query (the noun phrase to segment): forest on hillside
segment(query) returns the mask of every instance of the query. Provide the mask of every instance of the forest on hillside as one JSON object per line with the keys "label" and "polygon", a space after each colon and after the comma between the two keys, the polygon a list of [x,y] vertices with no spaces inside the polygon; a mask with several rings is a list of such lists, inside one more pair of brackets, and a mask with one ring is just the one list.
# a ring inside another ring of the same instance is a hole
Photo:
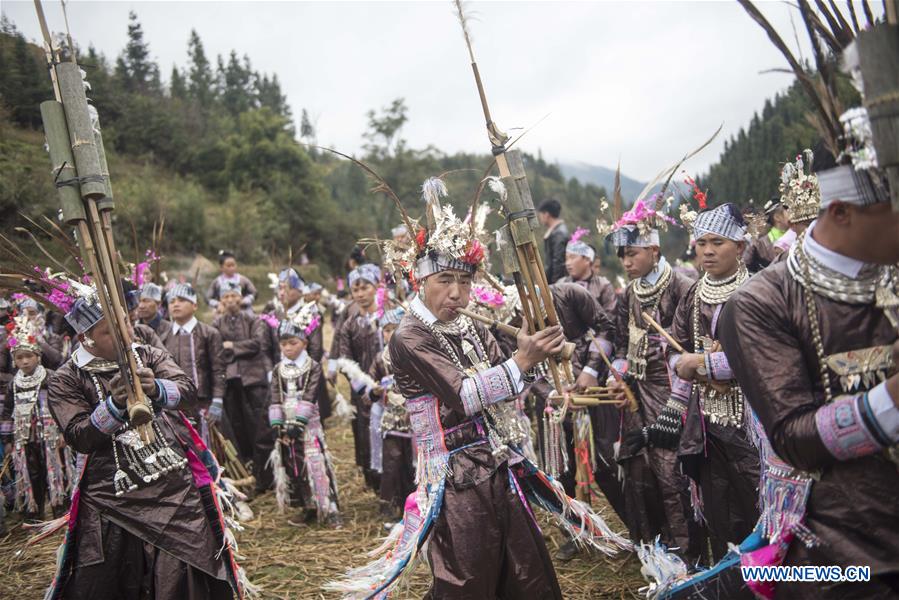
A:
{"label": "forest on hillside", "polygon": [[[168,254],[203,253],[210,256],[223,247],[235,250],[247,261],[266,262],[273,256],[280,260],[301,249],[328,272],[339,268],[358,238],[384,237],[400,221],[393,204],[384,195],[372,193],[373,181],[355,164],[314,146],[317,135],[304,109],[297,120],[282,91],[276,74],[259,73],[247,55],[208,56],[196,31],[186,41],[185,64],[163,77],[159,65],[150,60],[151,52],[137,16],[132,13],[128,27],[128,44],[114,60],[76,44],[75,53],[91,87],[88,96],[99,112],[117,200],[118,234],[127,248],[133,239],[150,240],[154,225],[165,218],[165,234],[160,251]],[[25,40],[14,24],[5,19],[0,27],[0,89],[4,90],[0,110],[0,166],[6,175],[0,183],[1,229],[6,232],[26,221],[18,213],[32,217],[55,214],[56,202],[42,141],[39,103],[53,97],[42,51]],[[444,173],[456,210],[464,212],[492,160],[488,155],[446,154],[435,148],[411,149],[401,135],[409,113],[402,97],[385,107],[377,107],[368,112],[365,153],[356,157],[375,169],[403,200],[413,215],[419,212],[419,186],[427,177]],[[556,196],[563,202],[569,222],[591,224],[604,189],[563,177],[558,167],[528,154],[526,163],[535,200]]]}
{"label": "forest on hillside", "polygon": [[[248,55],[209,56],[195,30],[185,42],[184,63],[165,74],[154,61],[137,15],[130,14],[127,45],[114,59],[78,45],[73,49],[91,87],[87,95],[99,111],[117,200],[118,235],[123,246],[140,251],[138,240],[149,240],[159,221],[165,220],[165,235],[158,250],[169,255],[213,254],[221,248],[233,249],[247,262],[281,261],[302,251],[326,272],[337,272],[358,238],[386,237],[399,218],[389,198],[372,192],[373,182],[357,165],[316,146],[318,136],[306,110],[289,105],[276,75],[257,71]],[[0,170],[0,231],[9,235],[28,218],[55,214],[57,202],[43,145],[39,103],[53,97],[42,50],[24,39],[13,23],[4,19],[0,26]],[[807,116],[809,104],[796,83],[787,92],[769,100],[748,126],[728,141],[718,163],[698,180],[713,202],[762,203],[777,192],[779,166],[816,141],[817,135]],[[454,205],[463,214],[493,160],[486,154],[446,154],[436,147],[411,148],[402,136],[409,112],[402,97],[385,106],[369,110],[364,151],[356,156],[377,171],[396,192],[414,216],[419,212],[419,187],[426,177],[444,173]],[[553,197],[561,200],[569,227],[593,225],[604,189],[564,176],[559,167],[538,155],[524,155],[534,202]],[[685,247],[685,234],[676,232],[665,250],[678,253]]]}

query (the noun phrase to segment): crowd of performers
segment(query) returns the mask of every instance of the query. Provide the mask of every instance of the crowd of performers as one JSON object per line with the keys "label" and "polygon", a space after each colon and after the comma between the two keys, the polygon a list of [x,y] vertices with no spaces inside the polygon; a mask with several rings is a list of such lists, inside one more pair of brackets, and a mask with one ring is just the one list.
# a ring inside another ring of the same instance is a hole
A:
{"label": "crowd of performers", "polygon": [[[197,320],[200,298],[191,283],[142,281],[143,264],[123,286],[133,328],[139,385],[155,410],[153,441],[144,440],[128,422],[126,386],[115,363],[114,338],[90,282],[44,271],[45,294],[13,294],[4,300],[1,425],[6,503],[45,535],[65,524],[67,533],[49,598],[226,598],[255,592],[237,561],[235,536],[254,496],[273,492],[286,526],[341,527],[340,498],[323,422],[350,419],[358,468],[382,517],[385,540],[369,562],[326,586],[350,597],[387,596],[426,552],[434,598],[562,598],[553,563],[581,554],[638,551],[655,594],[700,593],[717,597],[893,597],[899,594],[899,549],[889,540],[899,515],[895,446],[899,433],[897,354],[899,222],[882,187],[844,166],[830,165],[807,154],[784,167],[782,197],[748,218],[730,202],[711,209],[684,201],[676,219],[655,198],[639,199],[629,211],[597,224],[600,233],[615,250],[629,281],[617,287],[600,274],[598,255],[585,228],[568,235],[557,201],[544,201],[537,212],[546,229],[547,278],[559,325],[532,332],[524,322],[519,291],[490,275],[483,217],[459,220],[445,201],[446,187],[438,178],[424,182],[429,226],[403,223],[382,246],[383,265],[357,258],[339,298],[287,267],[272,276],[275,295],[263,309],[255,288],[225,251],[207,297],[212,323]],[[721,565],[869,565],[869,583],[749,583]],[[660,251],[666,231],[675,226],[688,229],[696,264],[669,261]],[[551,558],[532,508],[548,510],[568,541]],[[555,388],[546,363],[568,346],[570,370],[563,394]],[[584,407],[568,400],[598,388],[612,401]],[[349,382],[350,401],[335,393],[339,375]],[[628,530],[616,533],[605,521],[611,510]],[[334,325],[330,349],[323,344],[323,320]],[[469,307],[493,326],[460,312]]]}
{"label": "crowd of performers", "polygon": [[[52,258],[53,267],[34,266],[22,250],[3,259],[21,279],[0,301],[0,434],[4,500],[42,539],[66,528],[48,598],[231,598],[258,592],[238,563],[237,541],[254,496],[273,495],[282,526],[340,528],[346,523],[325,428],[349,421],[356,463],[385,538],[366,564],[335,575],[325,588],[355,598],[402,595],[400,584],[424,554],[432,575],[431,598],[562,598],[553,562],[633,551],[639,555],[651,597],[899,598],[899,543],[891,536],[899,521],[899,373],[899,215],[870,154],[847,148],[845,152],[805,152],[780,171],[780,196],[752,215],[727,202],[708,208],[705,194],[691,179],[692,199],[643,192],[625,213],[616,191],[611,218],[569,233],[559,201],[545,200],[535,211],[509,211],[504,180],[489,177],[480,188],[498,196],[507,227],[544,225],[544,272],[532,277],[537,258],[486,227],[490,203],[474,201],[463,220],[456,216],[440,177],[423,183],[424,216],[415,221],[401,205],[402,223],[375,249],[355,251],[334,295],[290,265],[271,275],[273,298],[265,299],[227,251],[204,299],[184,276],[165,283],[145,261],[105,282],[106,294],[86,272],[57,270],[81,261]],[[869,566],[870,581],[744,581],[738,566]],[[673,227],[688,231],[691,247],[684,260],[671,261],[661,252]],[[567,540],[551,558],[534,509],[546,511]],[[613,250],[628,280],[604,278],[595,238]],[[119,295],[126,311],[105,315],[106,297]],[[606,520],[614,512],[626,531],[617,532]],[[326,349],[325,319],[334,335]],[[336,390],[347,380],[349,401]],[[518,251],[517,270],[505,259]]]}

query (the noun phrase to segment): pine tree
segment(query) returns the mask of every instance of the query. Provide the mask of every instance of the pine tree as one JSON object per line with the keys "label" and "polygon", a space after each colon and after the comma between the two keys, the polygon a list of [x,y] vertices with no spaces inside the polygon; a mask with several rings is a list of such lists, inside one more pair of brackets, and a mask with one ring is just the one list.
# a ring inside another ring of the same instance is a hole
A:
{"label": "pine tree", "polygon": [[287,101],[287,97],[282,92],[277,75],[273,75],[271,79],[266,75],[255,74],[256,95],[260,106],[269,108],[274,112],[284,117],[289,120],[292,120],[290,108]]}
{"label": "pine tree", "polygon": [[116,74],[126,91],[156,94],[161,94],[161,86],[158,66],[151,59],[148,43],[144,39],[144,32],[135,12],[129,12],[128,41],[124,52],[116,61]]}
{"label": "pine tree", "polygon": [[311,121],[307,110],[304,108],[301,113],[300,134],[300,138],[308,140],[314,144],[316,139],[316,133],[315,128]]}
{"label": "pine tree", "polygon": [[236,51],[232,50],[226,67],[219,56],[219,68],[221,81],[223,85],[221,98],[224,108],[235,117],[256,106],[255,90],[253,88],[253,74],[249,67],[249,62],[247,58],[242,62],[238,59]]}
{"label": "pine tree", "polygon": [[188,89],[190,97],[196,100],[203,109],[211,107],[215,99],[216,92],[215,87],[215,78],[205,53],[203,45],[196,31],[192,29],[188,45],[188,53],[190,60],[190,66],[188,72]]}
{"label": "pine tree", "polygon": [[170,96],[173,98],[183,99],[187,97],[187,89],[184,76],[176,66],[173,65],[170,83]]}
{"label": "pine tree", "polygon": [[52,91],[43,58],[26,40],[10,21],[3,17],[0,29],[4,35],[0,47],[0,89],[2,89],[2,102],[9,107],[13,119],[20,124],[32,128],[39,128],[42,122],[39,107],[39,103],[52,97]]}

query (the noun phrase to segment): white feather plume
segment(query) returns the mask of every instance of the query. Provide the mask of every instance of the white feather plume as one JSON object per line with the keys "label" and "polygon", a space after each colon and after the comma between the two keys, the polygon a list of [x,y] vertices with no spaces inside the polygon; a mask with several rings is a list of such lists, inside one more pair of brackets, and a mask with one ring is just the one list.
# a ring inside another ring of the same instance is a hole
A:
{"label": "white feather plume", "polygon": [[675,584],[686,579],[688,575],[687,565],[676,555],[665,548],[657,538],[651,543],[641,543],[635,548],[641,564],[641,573],[649,585],[640,589],[650,599],[658,598]]}
{"label": "white feather plume", "polygon": [[494,176],[489,176],[487,180],[488,187],[499,196],[500,201],[504,204],[507,199],[507,189],[501,178]]}
{"label": "white feather plume", "polygon": [[342,421],[348,421],[355,417],[356,409],[346,398],[342,393],[338,391],[335,396],[333,406],[333,410],[338,419]]}
{"label": "white feather plume", "polygon": [[279,513],[283,513],[288,506],[290,493],[288,476],[282,460],[280,442],[276,442],[274,447],[266,463],[267,467],[271,466],[274,476],[274,485],[276,502],[278,506]]}
{"label": "white feather plume", "polygon": [[377,382],[361,369],[357,362],[347,358],[338,358],[336,362],[338,370],[348,377],[352,381],[358,381],[363,383],[367,389],[372,389],[378,386]]}

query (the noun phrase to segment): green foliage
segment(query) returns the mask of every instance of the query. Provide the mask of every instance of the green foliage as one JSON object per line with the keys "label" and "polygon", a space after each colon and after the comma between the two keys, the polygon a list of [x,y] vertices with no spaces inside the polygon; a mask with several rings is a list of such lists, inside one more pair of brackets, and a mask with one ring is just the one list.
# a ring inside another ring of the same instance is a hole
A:
{"label": "green foliage", "polygon": [[[752,199],[756,207],[763,205],[770,197],[779,196],[780,171],[784,163],[792,160],[806,148],[814,148],[821,137],[810,117],[812,109],[811,104],[799,83],[795,82],[785,93],[775,96],[774,101],[766,100],[761,115],[755,113],[748,127],[726,142],[718,163],[711,167],[708,174],[701,178],[701,187],[708,189],[710,204],[733,202],[744,206]],[[840,80],[840,100],[847,106],[857,103],[858,98],[848,81]]]}
{"label": "green foliage", "polygon": [[17,124],[31,128],[38,128],[41,124],[39,104],[53,95],[50,83],[46,76],[45,63],[42,52],[34,46],[27,43],[22,35],[4,15],[0,24],[0,104],[4,105],[9,113],[7,117]]}
{"label": "green foliage", "polygon": [[[315,144],[314,119],[302,108],[297,133],[291,111],[276,75],[256,72],[249,58],[235,52],[210,60],[196,31],[190,33],[183,66],[174,65],[167,88],[160,81],[159,70],[136,15],[130,15],[127,47],[112,62],[92,47],[77,56],[92,87],[88,94],[100,115],[116,199],[116,233],[122,253],[130,260],[145,252],[155,224],[166,222],[160,253],[170,257],[172,267],[194,252],[213,257],[220,248],[234,249],[242,263],[284,264],[288,255],[305,255],[314,263],[304,268],[323,277],[339,270],[359,238],[384,238],[401,219],[391,199],[371,191],[376,184],[357,166],[330,153],[305,147],[296,138]],[[16,211],[35,216],[56,214],[57,203],[40,129],[39,102],[53,97],[40,49],[27,43],[9,22],[4,21],[0,33],[0,73],[5,108],[0,107],[0,196],[1,232],[23,224]],[[443,174],[457,214],[465,215],[484,176],[497,173],[491,155],[466,153],[446,154],[433,147],[410,149],[401,135],[409,113],[402,97],[382,109],[369,111],[364,159],[394,189],[415,219],[421,216],[420,187],[425,178]],[[558,166],[526,153],[525,164],[535,205],[552,196],[560,201],[570,229],[582,226],[592,230],[604,189],[564,177]],[[480,201],[496,207],[495,195],[485,188]],[[499,226],[499,217],[494,215],[487,225]],[[377,260],[377,250],[371,248],[368,256]],[[601,250],[601,241],[592,236],[593,243]]]}

